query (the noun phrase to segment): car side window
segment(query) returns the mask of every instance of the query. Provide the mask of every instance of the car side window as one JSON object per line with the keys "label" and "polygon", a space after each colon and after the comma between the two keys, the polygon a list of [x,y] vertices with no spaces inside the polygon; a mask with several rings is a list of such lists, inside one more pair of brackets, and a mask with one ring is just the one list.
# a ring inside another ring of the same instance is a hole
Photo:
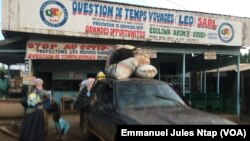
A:
{"label": "car side window", "polygon": [[98,82],[91,91],[91,97],[92,95],[91,99],[91,103],[94,104],[97,102],[97,98],[98,92],[99,94],[101,90],[102,91],[103,86],[101,82]]}
{"label": "car side window", "polygon": [[112,85],[108,84],[105,86],[105,90],[106,88],[105,92],[106,92],[105,97],[103,97],[103,102],[107,103],[106,104],[110,103],[113,104],[113,97],[114,97],[113,93],[113,89]]}
{"label": "car side window", "polygon": [[103,83],[101,88],[98,90],[96,94],[97,94],[97,102],[100,104],[113,104],[113,90],[112,86],[108,83]]}

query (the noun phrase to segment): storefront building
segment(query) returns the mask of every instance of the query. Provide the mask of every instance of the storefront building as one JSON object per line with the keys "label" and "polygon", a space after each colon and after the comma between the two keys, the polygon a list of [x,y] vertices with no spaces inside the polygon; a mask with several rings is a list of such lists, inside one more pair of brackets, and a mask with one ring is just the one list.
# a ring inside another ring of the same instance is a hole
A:
{"label": "storefront building", "polygon": [[[119,44],[131,45],[149,50],[151,53],[151,64],[155,66],[158,70],[157,79],[173,83],[179,86],[183,94],[198,93],[207,94],[211,92],[218,94],[231,92],[235,97],[237,105],[236,109],[238,115],[240,107],[239,101],[240,97],[240,73],[235,74],[234,92],[230,90],[221,91],[221,79],[219,68],[230,64],[235,64],[239,66],[240,48],[244,45],[248,43],[245,32],[245,19],[236,17],[213,14],[194,12],[173,10],[132,5],[118,3],[75,0],[51,0],[47,1],[41,0],[3,0],[3,12],[2,31],[6,39],[6,48],[0,52],[15,59],[15,63],[26,63],[29,67],[28,74],[43,78],[45,82],[45,88],[52,91],[53,95],[59,99],[62,95],[76,96],[79,88],[79,83],[84,79],[95,76],[99,71],[104,71],[106,57],[109,49]],[[217,85],[209,85],[206,71],[216,68],[218,68],[214,82]],[[1,61],[10,63],[6,57],[0,57]]]}

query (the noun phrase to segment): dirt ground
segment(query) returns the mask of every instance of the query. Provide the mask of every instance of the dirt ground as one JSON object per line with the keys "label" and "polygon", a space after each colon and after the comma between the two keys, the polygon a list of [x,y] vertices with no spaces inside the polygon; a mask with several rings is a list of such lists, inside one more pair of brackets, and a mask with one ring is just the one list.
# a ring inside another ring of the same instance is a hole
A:
{"label": "dirt ground", "polygon": [[0,132],[0,141],[17,141],[17,139],[13,138],[6,134],[2,132]]}
{"label": "dirt ground", "polygon": [[[68,141],[83,141],[81,133],[81,129],[79,125],[79,114],[77,113],[73,113],[75,114],[64,114],[63,117],[67,120],[68,120],[71,126],[69,132]],[[15,119],[1,120],[0,118],[0,127],[4,127],[7,128],[18,136],[18,126],[20,126],[21,120]],[[234,121],[240,125],[250,125],[250,117],[244,117],[244,119],[240,119],[240,118],[234,115],[221,115],[224,116],[226,118],[231,120]],[[49,119],[50,131],[51,131],[50,135],[47,136],[46,141],[56,141],[56,129],[51,116],[50,114]],[[11,136],[11,135],[0,130],[0,141],[18,141],[18,139]],[[16,126],[13,126],[14,125]]]}
{"label": "dirt ground", "polygon": [[[68,140],[71,141],[82,141],[81,128],[80,130],[79,123],[79,114],[77,113],[73,113],[75,114],[67,114],[62,116],[71,124],[68,136]],[[4,121],[3,120],[0,122],[0,126],[3,127],[7,128],[10,131],[18,136],[18,127],[20,127],[21,119],[15,119],[13,120],[9,119]],[[50,134],[46,137],[46,141],[56,141],[56,129],[52,119],[52,117],[50,114],[49,118]],[[0,131],[0,141],[18,141],[18,139],[6,132]]]}
{"label": "dirt ground", "polygon": [[[68,121],[69,121],[70,125],[71,126],[69,131],[68,140],[73,141],[80,141],[82,140],[81,129],[79,125],[79,114],[66,114],[68,115],[63,115],[64,118]],[[50,123],[49,121],[51,133],[46,139],[46,141],[55,141],[56,139],[56,129],[52,119],[52,117],[50,117]]]}

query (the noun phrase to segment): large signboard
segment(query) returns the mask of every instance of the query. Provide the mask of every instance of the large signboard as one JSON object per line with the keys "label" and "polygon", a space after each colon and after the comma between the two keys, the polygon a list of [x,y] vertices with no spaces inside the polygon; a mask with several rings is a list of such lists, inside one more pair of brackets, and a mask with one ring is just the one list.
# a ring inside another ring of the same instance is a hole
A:
{"label": "large signboard", "polygon": [[[109,51],[113,49],[117,49],[120,47],[125,48],[126,45],[122,45],[116,46],[111,45],[91,44],[72,43],[54,42],[53,42],[32,40],[27,42],[26,57],[26,58],[31,59],[47,59],[68,60],[106,60],[108,55]],[[157,57],[157,53],[155,50],[142,48],[142,52],[146,54],[151,58],[155,58]]]}
{"label": "large signboard", "polygon": [[48,59],[69,60],[106,60],[107,56],[109,50],[113,48],[113,47],[108,45],[88,44],[67,43],[55,42],[35,41],[30,41],[27,43],[26,58],[31,59]]}
{"label": "large signboard", "polygon": [[230,18],[217,18],[220,16],[214,16],[210,14],[160,9],[135,6],[102,2],[79,0],[19,0],[19,18],[20,28],[30,32],[38,32],[48,34],[57,34],[59,33],[63,35],[87,37],[104,38],[128,40],[152,41],[159,42],[201,44],[203,44],[237,46],[242,46],[242,26],[241,22],[230,21]]}

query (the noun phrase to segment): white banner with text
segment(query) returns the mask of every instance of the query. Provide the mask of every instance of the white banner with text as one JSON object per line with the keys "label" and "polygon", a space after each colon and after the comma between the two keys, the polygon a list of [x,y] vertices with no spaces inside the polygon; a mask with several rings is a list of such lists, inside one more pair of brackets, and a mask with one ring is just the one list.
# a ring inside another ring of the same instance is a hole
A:
{"label": "white banner with text", "polygon": [[79,0],[24,0],[19,0],[19,4],[20,14],[19,18],[20,22],[20,28],[25,29],[30,29],[35,32],[40,31],[41,33],[52,34],[59,33],[63,35],[99,38],[114,39],[148,41],[175,43],[206,44],[219,45],[238,46],[242,46],[242,23],[240,22],[230,21],[230,17],[226,19],[221,17],[210,14],[165,9],[144,7],[121,4],[107,2],[103,2]]}

